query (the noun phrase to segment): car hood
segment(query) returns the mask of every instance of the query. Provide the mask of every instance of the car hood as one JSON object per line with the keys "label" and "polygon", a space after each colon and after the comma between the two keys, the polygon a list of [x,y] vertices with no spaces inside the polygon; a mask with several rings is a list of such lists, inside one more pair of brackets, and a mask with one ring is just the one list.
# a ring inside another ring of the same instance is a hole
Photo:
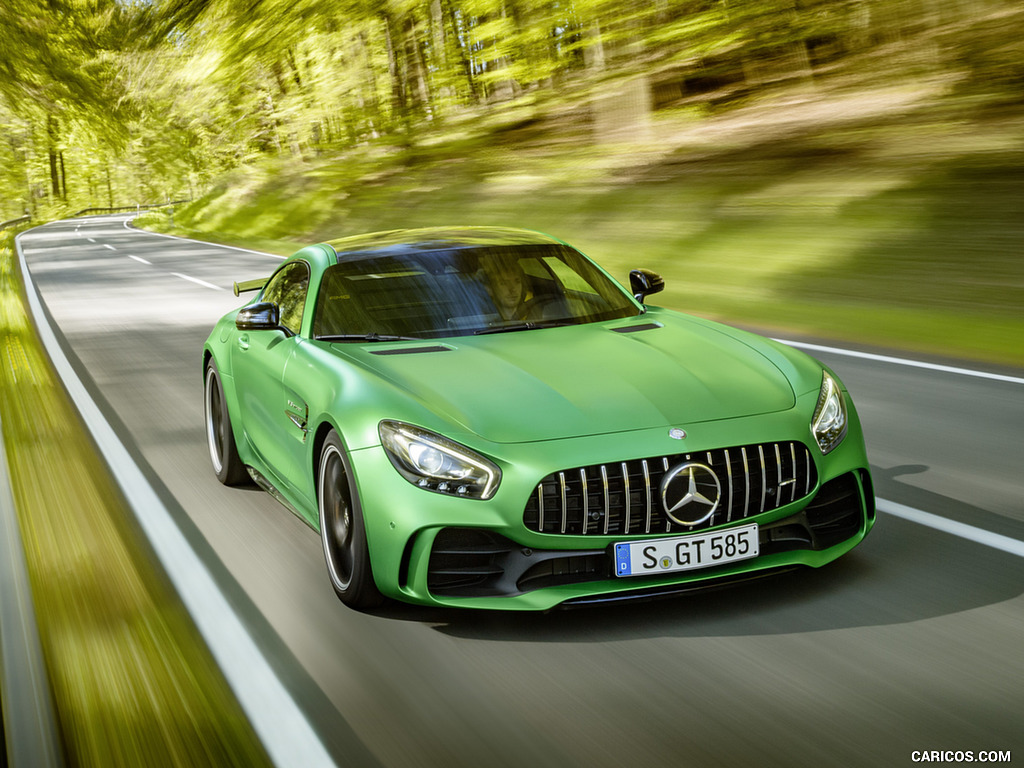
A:
{"label": "car hood", "polygon": [[712,325],[682,317],[661,316],[656,323],[637,318],[631,322],[604,323],[450,339],[438,342],[354,348],[336,344],[335,350],[384,378],[459,431],[471,432],[493,443],[515,443],[612,433],[663,426],[682,426],[712,420],[749,416],[789,409],[796,403],[793,389],[779,368],[753,346]]}

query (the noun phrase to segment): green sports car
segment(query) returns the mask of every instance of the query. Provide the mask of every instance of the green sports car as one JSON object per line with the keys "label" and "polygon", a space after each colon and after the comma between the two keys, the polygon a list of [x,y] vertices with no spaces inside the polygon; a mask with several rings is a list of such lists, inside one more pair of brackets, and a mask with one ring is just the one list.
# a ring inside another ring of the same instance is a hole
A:
{"label": "green sports car", "polygon": [[633,270],[629,292],[580,252],[549,236],[515,229],[461,228],[385,232],[312,245],[291,256],[268,278],[236,284],[236,291],[259,291],[257,300],[221,318],[204,346],[205,416],[212,467],[223,484],[257,483],[320,533],[331,584],[344,604],[369,608],[388,598],[433,605],[520,609],[650,597],[830,562],[855,546],[874,524],[874,499],[860,423],[846,391],[834,373],[800,351],[756,335],[643,303],[664,284],[653,271]]}

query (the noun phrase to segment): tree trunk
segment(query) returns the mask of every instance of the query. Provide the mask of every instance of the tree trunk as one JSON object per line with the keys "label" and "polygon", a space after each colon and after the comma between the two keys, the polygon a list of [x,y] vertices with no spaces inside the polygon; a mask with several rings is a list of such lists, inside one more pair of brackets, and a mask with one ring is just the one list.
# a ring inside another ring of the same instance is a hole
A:
{"label": "tree trunk", "polygon": [[427,66],[422,54],[422,50],[417,38],[415,17],[410,13],[405,24],[405,59],[408,64],[410,86],[412,93],[416,96],[415,101],[422,111],[429,115],[431,111],[431,103],[429,90],[426,78],[426,72]]}
{"label": "tree trunk", "polygon": [[63,151],[59,151],[60,178],[62,195],[61,196],[64,202],[67,202],[67,196],[66,173]]}
{"label": "tree trunk", "polygon": [[455,42],[455,47],[459,57],[459,63],[474,104],[478,104],[481,98],[478,88],[473,76],[472,64],[464,42],[466,36],[460,33],[456,19],[456,15],[449,0],[443,0],[443,12],[450,30],[451,39]]}
{"label": "tree trunk", "polygon": [[591,24],[587,26],[584,33],[584,37],[590,41],[583,49],[584,65],[587,69],[595,71],[602,71],[605,67],[605,55],[601,29],[600,20],[595,18]]}
{"label": "tree trunk", "polygon": [[50,115],[47,120],[48,151],[52,197],[56,199],[61,197],[61,186],[58,165],[57,134],[58,130],[56,118]]}
{"label": "tree trunk", "polygon": [[395,26],[391,14],[386,11],[382,10],[380,15],[384,23],[385,40],[388,63],[388,72],[391,83],[392,111],[392,122],[401,127],[406,135],[406,143],[408,143],[408,107],[406,74],[404,64],[399,58],[401,54],[399,47],[396,43]]}

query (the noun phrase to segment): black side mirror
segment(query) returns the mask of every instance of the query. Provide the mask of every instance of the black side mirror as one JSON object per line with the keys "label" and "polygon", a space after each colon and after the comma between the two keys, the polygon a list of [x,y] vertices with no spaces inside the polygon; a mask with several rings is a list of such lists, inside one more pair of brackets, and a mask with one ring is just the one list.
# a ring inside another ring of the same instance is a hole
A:
{"label": "black side mirror", "polygon": [[278,305],[272,302],[258,302],[244,307],[237,312],[235,323],[237,329],[242,331],[273,330],[280,328],[280,311]]}
{"label": "black side mirror", "polygon": [[634,296],[639,302],[643,303],[646,297],[664,290],[664,279],[659,274],[647,269],[634,269],[629,273],[631,290]]}

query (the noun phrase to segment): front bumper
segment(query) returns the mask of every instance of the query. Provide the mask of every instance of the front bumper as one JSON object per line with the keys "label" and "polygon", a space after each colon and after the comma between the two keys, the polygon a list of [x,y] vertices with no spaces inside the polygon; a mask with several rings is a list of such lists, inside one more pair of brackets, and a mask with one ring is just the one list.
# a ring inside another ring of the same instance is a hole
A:
{"label": "front bumper", "polygon": [[[845,551],[865,533],[868,476],[861,472],[850,472],[827,483],[808,505],[798,512],[759,526],[759,558],[729,566],[709,567],[681,578],[677,572],[670,577],[633,577],[619,580],[615,575],[611,546],[595,550],[532,550],[487,530],[448,528],[438,531],[432,544],[427,576],[429,593],[438,598],[511,597],[537,590],[590,583],[595,593],[590,601],[595,601],[605,591],[592,582],[609,582],[617,588],[609,594],[618,600],[629,594],[639,597],[652,593],[662,594],[669,584],[694,584],[789,566],[817,564],[815,553],[826,553],[829,560]],[[630,586],[626,592],[618,591],[620,586]]]}
{"label": "front bumper", "polygon": [[451,497],[416,488],[399,476],[379,446],[351,452],[364,517],[375,579],[383,594],[405,601],[425,604],[496,609],[545,610],[562,603],[641,597],[800,566],[820,567],[850,550],[867,534],[874,522],[874,497],[859,420],[851,407],[849,433],[841,445],[826,457],[811,447],[816,478],[810,493],[794,502],[713,528],[758,522],[761,554],[757,558],[702,569],[657,575],[617,578],[613,571],[612,544],[652,536],[648,534],[588,535],[536,532],[524,523],[524,511],[539,482],[554,471],[571,467],[717,447],[755,444],[765,439],[801,441],[812,447],[805,420],[793,415],[809,411],[802,401],[792,411],[736,420],[687,426],[685,445],[669,437],[667,428],[520,445],[481,445],[479,439],[469,444],[498,462],[503,472],[502,484],[494,498],[484,501]]}

